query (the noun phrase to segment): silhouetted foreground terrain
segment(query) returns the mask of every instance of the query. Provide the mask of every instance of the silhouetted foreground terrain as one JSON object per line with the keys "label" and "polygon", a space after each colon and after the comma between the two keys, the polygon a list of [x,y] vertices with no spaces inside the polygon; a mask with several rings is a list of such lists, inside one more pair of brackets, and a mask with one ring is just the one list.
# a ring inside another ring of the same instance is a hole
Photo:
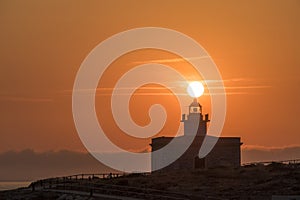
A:
{"label": "silhouetted foreground terrain", "polygon": [[44,189],[39,185],[41,181],[35,183],[35,190],[33,193],[31,188],[0,192],[0,199],[271,199],[272,195],[300,195],[300,164],[286,165],[284,164],[274,163],[266,166],[260,165],[252,165],[246,166],[236,169],[221,168],[215,169],[199,170],[190,172],[186,171],[175,171],[167,173],[139,174],[131,174],[120,177],[103,179],[97,178],[81,179],[79,176],[78,179],[64,179],[58,182],[52,181],[51,186],[46,184],[45,180],[43,184]]}

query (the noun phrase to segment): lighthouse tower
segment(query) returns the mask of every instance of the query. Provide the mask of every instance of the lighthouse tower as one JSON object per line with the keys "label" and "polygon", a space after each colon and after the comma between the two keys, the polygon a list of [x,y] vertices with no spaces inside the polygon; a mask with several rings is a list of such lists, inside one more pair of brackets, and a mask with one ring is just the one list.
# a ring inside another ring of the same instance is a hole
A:
{"label": "lighthouse tower", "polygon": [[[239,167],[241,162],[241,151],[240,147],[242,144],[239,137],[221,137],[217,138],[214,136],[207,135],[207,123],[210,121],[208,113],[203,115],[202,107],[198,101],[195,98],[189,106],[189,110],[188,114],[183,114],[181,120],[184,124],[184,136],[172,137],[162,137],[152,138],[151,142],[152,152],[156,151],[166,146],[173,140],[177,143],[183,146],[186,145],[187,139],[191,139],[191,136],[197,136],[192,138],[193,140],[187,150],[175,161],[169,165],[159,170],[168,172],[171,170],[189,170],[207,168],[224,167]],[[151,154],[151,163],[152,169],[158,169],[170,154],[162,151],[161,150],[160,154]],[[202,146],[205,139],[212,140],[217,140],[217,142],[213,148],[208,155],[203,158],[199,158],[199,151]],[[174,148],[169,151],[171,152],[178,150]]]}
{"label": "lighthouse tower", "polygon": [[207,119],[209,118],[208,114],[205,114],[203,117],[202,111],[202,107],[195,97],[193,101],[189,106],[189,113],[186,117],[186,114],[184,114],[183,113],[181,122],[185,123],[184,124],[184,135],[187,136],[191,136],[195,134],[196,131],[196,136],[205,136],[207,132],[207,123],[211,120]]}

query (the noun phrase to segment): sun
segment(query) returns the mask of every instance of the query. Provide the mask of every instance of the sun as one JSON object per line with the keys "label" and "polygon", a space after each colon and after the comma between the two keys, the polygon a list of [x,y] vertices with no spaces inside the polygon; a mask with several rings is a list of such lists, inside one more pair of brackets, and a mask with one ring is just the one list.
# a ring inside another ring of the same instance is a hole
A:
{"label": "sun", "polygon": [[201,96],[202,94],[203,96],[204,91],[204,87],[202,83],[198,81],[192,81],[194,82],[190,82],[187,88],[187,91],[190,96],[196,98]]}

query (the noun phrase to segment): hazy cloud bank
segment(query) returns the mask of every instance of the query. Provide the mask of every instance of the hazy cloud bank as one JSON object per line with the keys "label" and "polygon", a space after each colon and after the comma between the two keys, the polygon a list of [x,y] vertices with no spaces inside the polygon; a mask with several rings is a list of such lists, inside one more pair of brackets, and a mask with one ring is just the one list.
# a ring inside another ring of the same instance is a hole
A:
{"label": "hazy cloud bank", "polygon": [[276,161],[287,160],[300,159],[300,146],[290,146],[292,147],[274,148],[252,147],[242,149],[242,163],[246,163],[260,161]]}
{"label": "hazy cloud bank", "polygon": [[[112,172],[113,170],[100,163],[94,158],[90,154],[64,150],[56,152],[49,151],[49,152],[38,153],[31,150],[25,150],[19,152],[11,151],[5,152],[0,154],[0,181],[15,180],[27,180],[29,181],[43,178],[61,176],[84,173],[99,173]],[[261,161],[274,161],[296,159],[300,159],[300,147],[270,148],[259,148],[251,147],[251,148],[242,148],[242,163]]]}
{"label": "hazy cloud bank", "polygon": [[84,153],[62,150],[64,151],[53,152],[49,152],[37,153],[32,150],[23,150],[25,151],[17,152],[11,151],[0,154],[0,180],[29,180],[29,181],[43,178],[61,176],[84,173],[100,173],[109,172],[113,171],[113,170],[104,165],[100,163],[88,153]]}

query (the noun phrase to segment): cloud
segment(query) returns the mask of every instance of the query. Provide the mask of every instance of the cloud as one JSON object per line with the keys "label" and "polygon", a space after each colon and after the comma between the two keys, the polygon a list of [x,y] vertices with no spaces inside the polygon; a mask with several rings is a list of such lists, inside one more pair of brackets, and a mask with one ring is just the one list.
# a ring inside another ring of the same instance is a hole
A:
{"label": "cloud", "polygon": [[[103,173],[114,172],[114,170],[102,164],[89,154],[87,153],[64,150],[53,152],[55,151],[50,151],[38,153],[28,149],[21,151],[11,151],[0,153],[0,180],[4,181],[13,180],[25,180],[30,181],[44,178],[86,173]],[[242,149],[242,163],[246,163],[262,161],[276,161],[287,160],[300,159],[300,146],[274,147],[264,147],[260,146],[244,145]],[[150,149],[147,149],[142,152],[148,151]]]}
{"label": "cloud", "polygon": [[23,180],[30,181],[44,178],[53,177],[76,174],[83,173],[98,173],[113,172],[113,170],[104,165],[99,162],[88,153],[84,153],[64,150],[55,152],[50,151],[39,153],[26,149],[28,150],[20,151],[21,152],[11,151],[5,152],[0,154],[0,180],[4,181],[13,180]]}
{"label": "cloud", "polygon": [[242,148],[244,150],[253,150],[251,149],[260,150],[268,151],[273,150],[277,150],[289,148],[297,148],[300,146],[298,145],[290,145],[279,147],[274,146],[270,146],[266,147],[267,146],[253,145],[243,145]]}
{"label": "cloud", "polygon": [[131,63],[133,64],[138,65],[150,63],[167,63],[182,62],[196,60],[207,58],[211,57],[209,56],[203,56],[199,57],[194,57],[184,58],[180,58],[164,59],[155,59],[142,61],[138,61]]}
{"label": "cloud", "polygon": [[[225,92],[226,95],[256,95],[261,94],[267,89],[271,88],[271,85],[265,84],[266,80],[258,80],[247,78],[233,78],[231,79],[227,79],[223,80]],[[223,91],[222,93],[223,86],[219,83],[223,82],[219,80],[208,80],[204,81],[201,81],[205,87],[205,91],[203,95],[205,96],[214,95],[224,95]],[[119,90],[115,95],[130,95],[130,91],[137,88],[133,87],[121,87],[117,88],[105,87],[100,87],[96,89],[96,96],[106,96],[111,95],[112,90]],[[134,94],[145,96],[150,95],[148,96],[163,95],[174,95],[166,92],[160,92],[166,89],[162,87],[150,86],[143,86],[143,87],[138,88],[142,90]],[[174,86],[169,89],[177,89],[186,85],[179,82],[173,82]],[[95,90],[89,89],[82,89],[75,91],[84,94],[89,94]],[[72,95],[73,90],[64,90],[59,93],[66,95]],[[210,88],[215,92],[209,92],[205,82],[209,83],[210,83]],[[175,93],[179,96],[187,96],[187,93]]]}
{"label": "cloud", "polygon": [[[98,87],[97,89],[96,87],[96,92],[101,92],[110,91],[110,92],[114,90],[125,91],[134,89],[138,89],[136,87],[121,87],[117,88],[105,87]],[[165,90],[166,88],[155,86],[143,86],[138,88],[139,89],[146,90]],[[82,89],[78,90],[75,90],[75,93],[76,92],[87,93],[94,92],[94,90],[92,89]],[[73,90],[64,90],[59,92],[62,94],[72,94],[74,91],[74,90]]]}
{"label": "cloud", "polygon": [[[226,92],[226,95],[256,95],[263,94],[264,92],[272,87],[266,80],[260,80],[248,78],[234,78],[230,79],[227,79],[223,80],[224,84],[224,88]],[[217,91],[223,89],[221,84],[220,86],[221,81],[217,80],[207,80],[206,82],[210,83],[211,87],[215,92],[214,93],[210,93],[206,92],[205,95],[219,95],[224,93],[222,93]]]}
{"label": "cloud", "polygon": [[276,161],[289,160],[300,159],[300,146],[296,146],[276,147],[269,147],[257,146],[247,145],[242,148],[242,163],[248,163],[262,161]]}
{"label": "cloud", "polygon": [[38,103],[45,103],[52,102],[53,100],[52,98],[48,98],[32,97],[28,97],[12,96],[0,96],[0,101],[6,101],[17,102],[21,102]]}

